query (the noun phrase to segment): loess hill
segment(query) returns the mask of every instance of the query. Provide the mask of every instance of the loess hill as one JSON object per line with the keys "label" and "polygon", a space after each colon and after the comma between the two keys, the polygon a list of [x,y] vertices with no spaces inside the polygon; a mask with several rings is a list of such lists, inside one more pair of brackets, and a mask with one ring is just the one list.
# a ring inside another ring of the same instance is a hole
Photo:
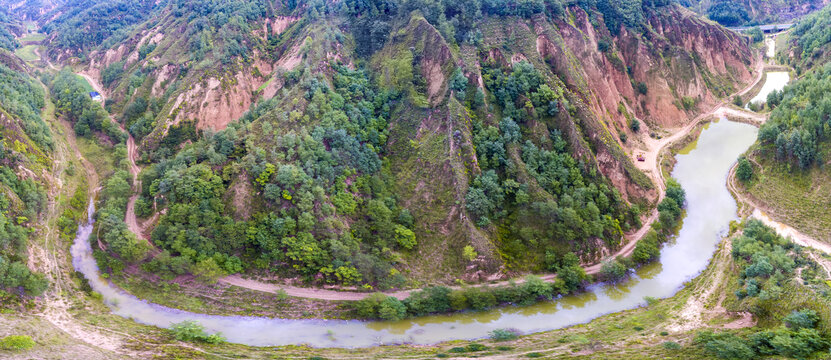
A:
{"label": "loess hill", "polygon": [[[375,1],[313,2],[174,0],[164,2],[126,1],[59,4],[48,14],[46,58],[70,65],[102,83],[107,110],[137,142],[141,187],[133,209],[145,233],[129,235],[119,214],[131,215],[126,206],[131,178],[124,172],[104,194],[111,217],[99,233],[113,263],[135,263],[168,279],[190,273],[209,278],[240,272],[270,273],[311,283],[368,286],[384,288],[493,279],[521,273],[555,270],[570,252],[589,264],[618,249],[656,206],[659,188],[633,164],[633,154],[643,147],[642,139],[682,125],[752,80],[756,56],[743,37],[705,21],[683,7],[658,1],[636,6],[599,0],[596,5],[533,1]],[[99,113],[68,115],[78,134],[117,144],[124,139]],[[69,88],[66,69],[54,81]]]}

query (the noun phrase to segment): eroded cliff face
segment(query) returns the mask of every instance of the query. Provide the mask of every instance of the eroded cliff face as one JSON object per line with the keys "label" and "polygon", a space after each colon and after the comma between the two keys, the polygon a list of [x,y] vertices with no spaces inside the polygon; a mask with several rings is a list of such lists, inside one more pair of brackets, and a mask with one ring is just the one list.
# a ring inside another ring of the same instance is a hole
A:
{"label": "eroded cliff face", "polygon": [[533,23],[537,52],[587,109],[583,115],[594,120],[582,126],[587,140],[595,150],[596,158],[599,168],[629,200],[642,199],[653,201],[657,196],[656,192],[644,186],[643,181],[631,168],[632,157],[624,154],[635,150],[638,133],[631,131],[630,124],[635,118],[653,130],[678,128],[685,125],[701,112],[707,111],[729,94],[752,81],[755,57],[743,38],[725,29],[706,22],[680,7],[669,7],[649,14],[648,27],[641,31],[622,28],[618,36],[612,36],[604,25],[593,26],[586,12],[577,7],[571,7],[566,19],[550,22],[544,19],[536,19]]}
{"label": "eroded cliff face", "polygon": [[[581,95],[598,117],[611,119],[610,128],[620,131],[628,127],[627,113],[618,109],[622,105],[637,118],[652,124],[669,128],[684,125],[694,114],[710,107],[741,84],[749,83],[753,77],[751,66],[753,55],[740,37],[726,30],[706,23],[691,14],[676,8],[650,16],[651,29],[641,34],[624,28],[618,36],[612,37],[604,27],[597,29],[589,22],[587,14],[579,8],[572,8],[573,23],[559,21],[555,23],[556,31],[546,30],[547,23],[537,21],[534,26],[538,34],[536,47],[540,55],[551,65],[554,72],[561,75],[570,88]],[[683,97],[692,98],[695,102],[692,107],[684,108]],[[644,83],[646,93],[637,89],[639,83]]]}
{"label": "eroded cliff face", "polygon": [[[89,61],[84,71],[94,77],[102,80],[104,70],[112,66],[120,67],[124,75],[107,85],[108,98],[113,101],[115,113],[119,113],[139,97],[161,99],[163,106],[161,113],[156,116],[151,133],[142,139],[140,145],[143,150],[154,148],[166,135],[170,126],[174,126],[184,121],[195,123],[197,130],[221,130],[244,114],[254,102],[268,99],[276,95],[283,83],[282,74],[299,66],[303,58],[300,49],[304,39],[300,37],[286,42],[286,50],[279,56],[254,49],[249,61],[224,64],[215,59],[204,64],[188,60],[187,39],[178,35],[186,29],[179,19],[166,15],[151,27],[141,28],[123,42],[107,50],[93,51],[88,55]],[[266,42],[269,36],[278,36],[298,21],[297,17],[276,16],[264,19],[260,27],[253,30]],[[142,59],[139,51],[144,46],[154,46],[153,50]],[[69,54],[55,54],[58,61]],[[135,83],[135,78],[139,78],[141,83]]]}

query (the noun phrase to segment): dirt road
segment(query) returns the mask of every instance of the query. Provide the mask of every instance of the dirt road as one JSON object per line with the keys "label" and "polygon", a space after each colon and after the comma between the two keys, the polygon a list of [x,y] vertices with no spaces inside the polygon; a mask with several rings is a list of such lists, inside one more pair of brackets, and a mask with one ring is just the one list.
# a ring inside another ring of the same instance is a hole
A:
{"label": "dirt road", "polygon": [[[749,215],[748,217],[759,220],[767,226],[772,228],[782,237],[789,238],[797,245],[814,249],[826,254],[831,255],[831,244],[820,241],[802,233],[796,229],[788,225],[774,219],[764,212],[754,201],[751,197],[747,196],[742,192],[737,184],[735,173],[737,165],[733,165],[727,179],[727,186],[729,190],[736,198],[739,204],[740,214]],[[827,273],[831,274],[831,264],[824,259],[819,259],[811,254],[815,261],[823,267]]]}
{"label": "dirt road", "polygon": [[[99,178],[92,164],[82,156],[76,144],[72,127],[67,121],[58,119],[54,113],[50,98],[46,96],[46,104],[42,117],[49,124],[53,134],[64,134],[63,138],[56,135],[56,144],[53,156],[52,180],[54,184],[50,188],[45,218],[40,222],[44,225],[43,243],[30,242],[31,261],[35,263],[32,267],[44,273],[50,281],[50,286],[43,298],[45,306],[39,315],[62,331],[94,348],[104,349],[119,354],[124,354],[123,349],[124,343],[120,337],[114,336],[106,329],[77,321],[69,311],[77,305],[77,300],[72,298],[72,293],[78,291],[69,275],[70,269],[63,267],[69,255],[59,236],[60,232],[52,226],[63,213],[61,208],[62,200],[71,196],[70,189],[65,189],[63,185],[66,167],[73,158],[81,162],[87,176],[88,195],[93,196],[99,190]],[[45,93],[49,95],[49,89],[41,83]]]}
{"label": "dirt road", "polygon": [[[148,237],[144,228],[138,224],[135,212],[135,203],[142,189],[142,185],[138,177],[141,170],[136,164],[137,156],[137,148],[134,137],[125,129],[121,123],[117,122],[114,118],[110,117],[111,121],[119,126],[120,129],[128,135],[126,143],[127,151],[127,156],[129,163],[129,170],[133,178],[134,189],[133,194],[128,200],[125,216],[124,220],[129,230],[135,234],[140,238],[150,243]],[[78,72],[77,74],[83,77],[92,86],[94,90],[100,94],[103,102],[107,100],[107,95],[102,86],[94,77],[84,72]]]}

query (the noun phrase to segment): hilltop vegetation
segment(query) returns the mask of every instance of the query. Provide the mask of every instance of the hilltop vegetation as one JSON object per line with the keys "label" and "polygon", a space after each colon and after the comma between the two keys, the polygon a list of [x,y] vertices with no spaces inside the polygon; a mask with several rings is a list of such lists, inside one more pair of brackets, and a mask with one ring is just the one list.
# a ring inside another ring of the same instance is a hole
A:
{"label": "hilltop vegetation", "polygon": [[814,165],[822,165],[827,141],[831,131],[831,97],[829,93],[831,89],[831,63],[809,73],[780,92],[773,92],[768,96],[767,103],[774,108],[769,120],[760,128],[759,139],[763,144],[775,146],[775,152],[777,160],[790,163],[803,170]]}
{"label": "hilltop vegetation", "polygon": [[807,72],[813,68],[820,68],[824,64],[828,62],[829,56],[828,52],[831,39],[831,6],[828,6],[810,15],[801,20],[791,32],[791,39],[789,48],[784,51],[780,51],[777,59],[782,63],[786,63],[795,68],[797,74],[802,74]]}
{"label": "hilltop vegetation", "polygon": [[679,3],[696,11],[725,26],[749,26],[762,24],[790,22],[800,17],[814,12],[826,4],[821,0],[717,0],[713,1],[691,0],[680,0]]}
{"label": "hilltop vegetation", "polygon": [[50,21],[41,29],[48,34],[55,34],[48,43],[52,46],[58,46],[69,51],[74,54],[81,54],[93,47],[101,45],[110,46],[117,44],[124,40],[132,26],[146,19],[151,15],[156,1],[145,0],[139,1],[129,0],[107,1],[84,0],[76,2],[70,2],[56,10],[56,18]]}

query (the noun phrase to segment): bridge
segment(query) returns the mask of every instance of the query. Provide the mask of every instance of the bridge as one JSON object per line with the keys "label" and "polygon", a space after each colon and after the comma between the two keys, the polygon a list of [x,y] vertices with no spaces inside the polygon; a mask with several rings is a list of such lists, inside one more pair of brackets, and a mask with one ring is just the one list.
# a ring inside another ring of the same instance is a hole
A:
{"label": "bridge", "polygon": [[[784,23],[782,24],[774,24],[762,25],[758,26],[760,29],[763,33],[767,34],[781,32],[789,29],[795,25],[794,23]],[[727,28],[733,31],[741,33],[753,28],[758,27],[756,26],[747,26],[743,27],[733,27]]]}

